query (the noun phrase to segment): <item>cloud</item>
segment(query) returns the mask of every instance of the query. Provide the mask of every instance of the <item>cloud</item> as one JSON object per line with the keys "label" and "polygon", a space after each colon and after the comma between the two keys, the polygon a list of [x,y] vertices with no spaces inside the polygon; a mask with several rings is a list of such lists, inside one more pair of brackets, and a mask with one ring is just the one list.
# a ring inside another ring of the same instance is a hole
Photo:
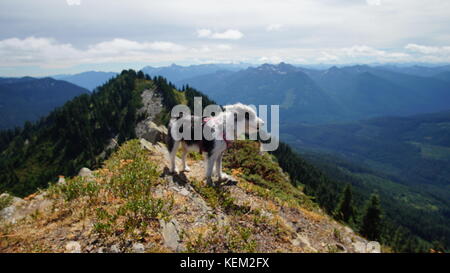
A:
{"label": "cloud", "polygon": [[381,4],[381,0],[366,0],[367,5],[372,6],[380,6]]}
{"label": "cloud", "polygon": [[412,52],[417,53],[428,55],[446,55],[450,54],[450,46],[444,46],[440,47],[434,46],[427,46],[415,44],[410,44],[406,45],[405,48],[406,49]]}
{"label": "cloud", "polygon": [[170,52],[181,51],[185,49],[183,46],[170,42],[163,42],[159,41],[155,42],[138,42],[125,39],[114,39],[110,41],[101,42],[90,47],[88,52],[103,54],[113,53],[114,54],[126,52],[143,51],[165,51]]}
{"label": "cloud", "polygon": [[233,29],[229,29],[223,32],[214,32],[208,29],[200,29],[198,30],[197,31],[197,36],[200,38],[222,39],[237,40],[241,39],[244,35],[243,33],[238,30]]}
{"label": "cloud", "polygon": [[257,60],[261,63],[271,63],[275,64],[279,63],[283,61],[283,59],[277,56],[270,56],[268,57],[264,56],[260,58]]}
{"label": "cloud", "polygon": [[151,59],[156,55],[161,54],[171,54],[186,51],[186,47],[170,42],[163,41],[147,42],[140,42],[124,39],[115,39],[94,44],[89,46],[86,50],[77,49],[73,45],[65,43],[60,43],[53,39],[47,38],[28,37],[24,39],[14,38],[6,39],[0,41],[0,57],[3,61],[0,66],[16,66],[35,65],[43,67],[68,67],[76,64],[89,63],[97,63],[117,61],[137,61]]}
{"label": "cloud", "polygon": [[203,38],[210,37],[212,35],[212,31],[208,29],[200,29],[198,30],[197,31],[197,35],[199,38]]}
{"label": "cloud", "polygon": [[342,51],[346,53],[349,57],[370,57],[395,58],[402,58],[409,57],[409,55],[405,53],[399,52],[388,52],[384,50],[381,50],[377,49],[364,45],[357,45],[347,48],[343,48]]}
{"label": "cloud", "polygon": [[66,3],[70,6],[72,6],[77,5],[77,6],[81,5],[81,0],[66,0]]}
{"label": "cloud", "polygon": [[227,44],[218,44],[214,45],[204,45],[199,48],[192,48],[191,51],[195,53],[196,52],[205,52],[203,53],[218,51],[227,51],[232,49],[232,46]]}
{"label": "cloud", "polygon": [[280,29],[284,26],[281,24],[271,24],[267,26],[266,29],[266,30],[270,32],[271,31],[277,31],[282,30]]}
{"label": "cloud", "polygon": [[325,51],[322,51],[321,54],[321,56],[317,58],[317,61],[325,63],[332,63],[338,61],[339,57],[335,55],[329,53]]}

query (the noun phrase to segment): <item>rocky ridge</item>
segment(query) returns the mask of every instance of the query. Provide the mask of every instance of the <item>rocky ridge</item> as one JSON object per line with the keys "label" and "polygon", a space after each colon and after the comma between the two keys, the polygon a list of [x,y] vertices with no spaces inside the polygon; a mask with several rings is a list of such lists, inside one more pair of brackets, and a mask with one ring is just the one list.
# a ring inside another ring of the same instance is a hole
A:
{"label": "rocky ridge", "polygon": [[[174,175],[168,174],[168,151],[162,142],[150,142],[141,138],[138,142],[148,161],[155,163],[161,180],[152,187],[149,194],[156,199],[172,200],[172,204],[168,212],[168,217],[157,216],[149,220],[145,236],[121,236],[122,231],[119,227],[111,237],[104,237],[95,229],[98,219],[84,206],[90,201],[82,196],[68,202],[54,197],[48,191],[42,191],[22,199],[14,197],[10,205],[1,210],[0,252],[180,252],[184,251],[193,252],[347,252],[380,253],[380,245],[376,242],[369,242],[356,234],[353,230],[335,221],[317,209],[311,209],[293,206],[281,201],[263,196],[247,182],[234,175],[234,179],[239,182],[235,185],[223,185],[218,189],[207,187],[204,183],[204,162],[196,158],[189,158],[191,172]],[[98,183],[107,177],[105,169],[92,171],[84,167],[79,173],[82,183]],[[96,208],[108,210],[115,206],[114,203],[99,202]],[[152,125],[150,131],[159,130],[158,134],[166,133],[160,126]],[[58,184],[75,183],[62,178]],[[227,169],[231,175],[236,174],[235,170]]]}

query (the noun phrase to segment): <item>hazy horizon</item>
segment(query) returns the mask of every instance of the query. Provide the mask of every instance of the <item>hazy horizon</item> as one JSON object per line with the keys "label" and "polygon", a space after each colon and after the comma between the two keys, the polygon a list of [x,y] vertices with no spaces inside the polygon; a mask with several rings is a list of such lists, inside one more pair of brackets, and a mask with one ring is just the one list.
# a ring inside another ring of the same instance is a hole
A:
{"label": "hazy horizon", "polygon": [[372,67],[386,66],[407,67],[412,67],[416,66],[433,68],[434,67],[450,66],[450,62],[446,63],[414,63],[416,62],[408,63],[359,63],[337,64],[299,64],[284,62],[280,62],[278,63],[206,63],[184,64],[180,64],[174,63],[166,65],[152,65],[150,64],[142,66],[136,65],[132,67],[120,67],[114,70],[109,68],[106,65],[104,70],[98,69],[89,69],[88,66],[85,70],[81,69],[77,69],[71,70],[66,73],[56,73],[50,74],[39,71],[35,74],[27,74],[21,73],[9,75],[4,74],[0,74],[0,77],[11,77],[15,78],[26,77],[47,77],[69,75],[74,75],[89,72],[118,73],[127,69],[132,69],[138,71],[146,67],[161,68],[173,66],[188,67],[192,66],[211,65],[246,65],[241,69],[245,69],[249,67],[257,67],[266,64],[277,65],[284,63],[298,67],[320,70],[326,70],[332,67],[338,67],[338,68],[355,66],[362,65],[366,65]]}

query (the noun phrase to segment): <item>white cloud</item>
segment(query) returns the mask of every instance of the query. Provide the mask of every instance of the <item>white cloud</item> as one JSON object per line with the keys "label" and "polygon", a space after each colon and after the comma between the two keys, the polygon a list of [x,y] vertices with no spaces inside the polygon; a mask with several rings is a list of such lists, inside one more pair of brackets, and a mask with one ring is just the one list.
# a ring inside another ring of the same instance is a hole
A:
{"label": "white cloud", "polygon": [[159,41],[155,42],[139,42],[123,39],[114,39],[110,41],[101,42],[90,47],[89,52],[100,53],[100,54],[111,53],[117,53],[139,51],[147,51],[151,50],[158,51],[169,51],[167,52],[181,51],[185,49],[183,46],[170,42],[163,42]]}
{"label": "white cloud", "polygon": [[208,29],[201,29],[197,30],[197,36],[200,38],[210,37],[212,33],[212,31]]}
{"label": "white cloud", "polygon": [[86,63],[96,63],[116,61],[136,61],[149,59],[158,54],[164,54],[181,52],[188,50],[185,47],[171,42],[160,41],[150,42],[140,42],[123,39],[115,39],[98,43],[91,45],[85,50],[78,49],[69,44],[60,43],[50,38],[43,38],[29,37],[24,39],[12,38],[0,41],[0,57],[3,61],[0,66],[8,66],[37,65],[43,67],[65,67],[77,64]]}
{"label": "white cloud", "polygon": [[381,4],[381,0],[366,0],[366,3],[370,6],[380,6]]}
{"label": "white cloud", "polygon": [[227,44],[220,44],[215,47],[219,50],[231,50],[232,48],[233,47]]}
{"label": "white cloud", "polygon": [[321,56],[317,58],[318,63],[319,62],[328,63],[332,63],[338,61],[339,57],[335,55],[329,53],[325,51],[322,51],[321,54]]}
{"label": "white cloud", "polygon": [[237,40],[243,38],[244,34],[238,30],[233,29],[229,29],[223,32],[214,32],[208,29],[200,29],[198,30],[197,31],[197,35],[199,38],[203,38],[222,39]]}
{"label": "white cloud", "polygon": [[346,53],[349,57],[373,57],[390,58],[394,59],[397,58],[404,58],[409,57],[409,55],[405,53],[399,52],[388,52],[384,50],[381,50],[377,49],[364,45],[357,45],[347,48],[343,48],[342,51]]}
{"label": "white cloud", "polygon": [[283,61],[283,59],[277,56],[270,56],[268,57],[264,56],[260,58],[257,60],[261,63],[268,63],[277,64]]}
{"label": "white cloud", "polygon": [[77,6],[81,5],[81,0],[66,0],[66,3],[70,6],[77,5]]}
{"label": "white cloud", "polygon": [[344,48],[343,51],[348,55],[352,57],[363,56],[381,56],[385,54],[385,52],[381,50],[375,49],[374,48],[363,45],[357,45],[348,48]]}
{"label": "white cloud", "polygon": [[266,30],[270,32],[271,31],[277,31],[282,30],[280,29],[284,26],[281,24],[271,24],[267,26],[266,29]]}
{"label": "white cloud", "polygon": [[409,44],[405,46],[405,50],[406,49],[413,52],[428,55],[445,55],[450,54],[450,46],[444,46],[440,47],[434,46],[427,46],[415,44]]}
{"label": "white cloud", "polygon": [[203,53],[212,52],[223,51],[227,51],[232,49],[232,46],[227,44],[217,44],[215,45],[204,45],[199,48],[192,48],[191,51],[195,53],[198,52],[205,52]]}

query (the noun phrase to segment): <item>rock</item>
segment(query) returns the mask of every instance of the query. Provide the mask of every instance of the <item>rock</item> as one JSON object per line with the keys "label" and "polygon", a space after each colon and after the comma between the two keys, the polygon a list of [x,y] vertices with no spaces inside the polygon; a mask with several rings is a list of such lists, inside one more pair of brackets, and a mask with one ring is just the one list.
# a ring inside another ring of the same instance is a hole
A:
{"label": "rock", "polygon": [[136,134],[138,138],[142,138],[150,142],[151,143],[155,144],[158,142],[165,142],[165,139],[168,133],[167,128],[163,126],[159,126],[154,123],[154,122],[146,120],[137,124],[136,129]]}
{"label": "rock", "polygon": [[151,150],[152,150],[152,144],[146,140],[142,138],[139,139],[140,143],[142,149]]}
{"label": "rock", "polygon": [[346,248],[343,244],[337,243],[336,242],[336,247],[338,250],[338,252],[343,253],[347,253],[347,249]]}
{"label": "rock", "polygon": [[4,221],[8,223],[14,224],[19,220],[26,216],[19,212],[23,209],[21,209],[21,206],[27,202],[25,200],[14,196],[10,197],[10,195],[6,193],[4,193],[0,195],[0,199],[10,198],[11,201],[8,207],[3,208],[0,212],[0,220]]}
{"label": "rock", "polygon": [[182,188],[179,193],[182,195],[186,196],[190,195],[190,193],[186,188]]}
{"label": "rock", "polygon": [[350,227],[346,226],[345,225],[344,230],[345,232],[351,234],[355,233],[354,232]]}
{"label": "rock", "polygon": [[367,244],[366,248],[366,252],[369,253],[381,253],[381,246],[379,242],[375,241],[371,241]]}
{"label": "rock", "polygon": [[145,248],[143,244],[141,243],[134,243],[132,246],[132,251],[135,253],[143,253],[145,252]]}
{"label": "rock", "polygon": [[111,246],[109,252],[112,253],[119,253],[121,252],[119,246],[116,244],[115,244]]}
{"label": "rock", "polygon": [[308,238],[305,236],[298,234],[297,233],[297,238],[292,241],[292,244],[295,246],[299,246],[303,248],[309,249],[311,251],[317,251],[311,244]]}
{"label": "rock", "polygon": [[352,241],[352,238],[350,236],[347,236],[343,237],[342,241],[347,244],[351,245]]}
{"label": "rock", "polygon": [[81,246],[78,242],[74,241],[71,241],[67,243],[65,247],[66,251],[66,252],[71,253],[81,253]]}
{"label": "rock", "polygon": [[358,242],[354,242],[352,245],[356,253],[366,253],[366,243],[359,241]]}
{"label": "rock", "polygon": [[92,178],[94,177],[92,171],[88,168],[84,167],[79,171],[78,176],[83,177]]}
{"label": "rock", "polygon": [[57,184],[61,184],[62,185],[66,183],[64,176],[59,176],[57,183]]}
{"label": "rock", "polygon": [[[184,187],[180,187],[172,186],[171,188],[175,191],[179,193],[184,196],[188,196],[192,194]],[[172,182],[173,184],[173,181]]]}
{"label": "rock", "polygon": [[174,251],[182,251],[183,247],[179,244],[180,239],[178,233],[178,223],[174,219],[166,223],[164,220],[160,220],[160,224],[162,229],[162,234],[164,241],[164,245],[170,249]]}
{"label": "rock", "polygon": [[0,219],[13,224],[16,222],[16,219],[13,217],[15,213],[16,209],[16,207],[14,206],[10,206],[5,208],[0,211]]}

